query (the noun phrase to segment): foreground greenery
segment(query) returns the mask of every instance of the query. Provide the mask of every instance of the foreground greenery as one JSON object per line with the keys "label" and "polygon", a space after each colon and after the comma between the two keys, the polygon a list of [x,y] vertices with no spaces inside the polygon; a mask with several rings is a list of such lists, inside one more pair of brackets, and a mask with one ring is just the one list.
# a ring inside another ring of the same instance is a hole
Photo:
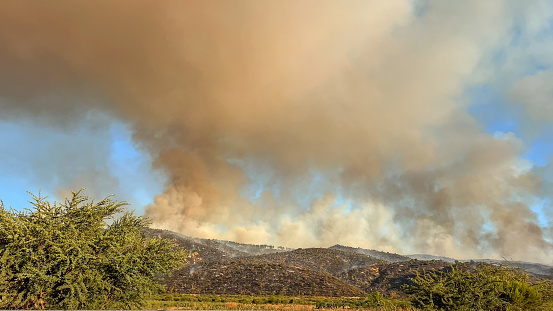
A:
{"label": "foreground greenery", "polygon": [[429,271],[421,273],[410,279],[410,283],[403,286],[408,298],[399,298],[397,293],[388,297],[376,292],[363,297],[345,298],[311,297],[312,296],[292,297],[278,295],[262,296],[228,295],[198,295],[168,294],[153,296],[147,304],[152,309],[166,309],[170,308],[194,310],[286,310],[339,309],[379,310],[383,311],[394,310],[431,310],[470,311],[486,310],[495,311],[538,311],[553,310],[553,287],[550,281],[531,282],[528,275],[522,271],[491,265],[470,263],[458,263],[443,271]]}
{"label": "foreground greenery", "polygon": [[[542,299],[538,306],[531,307],[532,303],[524,306],[513,304],[504,304],[500,306],[485,305],[467,307],[461,303],[451,302],[447,305],[422,305],[418,302],[424,295],[420,296],[414,295],[409,299],[387,297],[379,293],[373,293],[363,297],[344,298],[314,297],[293,297],[278,295],[258,295],[254,296],[242,295],[200,295],[178,294],[164,294],[152,295],[145,306],[149,309],[213,310],[299,310],[330,309],[372,310],[385,311],[450,310],[492,310],[496,311],[521,310],[540,310],[545,311],[553,310],[553,305],[550,298]],[[551,293],[550,283],[542,283],[535,285],[546,293]],[[473,301],[472,291],[475,297],[485,297],[480,293],[469,290],[466,298]],[[489,273],[493,270],[488,270],[484,273]],[[442,286],[437,284],[436,288]]]}
{"label": "foreground greenery", "polygon": [[294,297],[279,295],[257,295],[253,296],[243,295],[203,295],[169,294],[153,295],[146,306],[150,309],[164,309],[173,308],[187,310],[300,310],[323,309],[335,309],[340,308],[370,310],[394,310],[398,311],[403,310],[417,310],[411,307],[411,303],[405,299],[394,299],[388,298],[379,293],[373,293],[363,297],[344,298],[328,297],[316,297],[310,296],[298,297]]}
{"label": "foreground greenery", "polygon": [[108,198],[95,202],[77,192],[62,204],[50,203],[40,196],[32,196],[32,208],[24,211],[8,210],[0,203],[0,309],[120,309],[141,308],[146,297],[164,289],[155,277],[156,273],[166,273],[180,266],[186,255],[184,251],[176,249],[171,241],[160,239],[145,239],[141,230],[148,224],[144,218],[127,213],[119,217],[125,204]]}
{"label": "foreground greenery", "polygon": [[543,282],[533,283],[529,281],[528,274],[518,271],[495,266],[487,265],[474,268],[467,264],[457,263],[448,271],[433,271],[419,274],[411,280],[414,283],[404,286],[406,292],[411,295],[414,306],[425,310],[443,310],[460,311],[487,310],[500,311],[519,310],[523,311],[542,310],[552,310],[551,282]]}

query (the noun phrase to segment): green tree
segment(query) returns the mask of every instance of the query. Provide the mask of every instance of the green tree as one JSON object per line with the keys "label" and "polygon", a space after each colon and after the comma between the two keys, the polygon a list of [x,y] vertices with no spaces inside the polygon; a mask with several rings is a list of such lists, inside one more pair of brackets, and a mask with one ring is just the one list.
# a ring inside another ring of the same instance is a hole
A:
{"label": "green tree", "polygon": [[126,203],[113,200],[109,197],[98,202],[90,200],[78,191],[63,203],[49,203],[44,197],[32,195],[32,208],[22,212],[12,209],[6,210],[0,200],[0,309],[54,308],[59,309],[115,309],[140,307],[146,296],[164,289],[156,275],[167,273],[183,264],[186,253],[170,241],[162,239],[145,239],[143,229],[149,224],[145,219],[128,212],[123,214]]}
{"label": "green tree", "polygon": [[405,289],[407,293],[411,294],[413,305],[424,310],[453,310],[457,311],[470,310],[493,310],[497,311],[514,310],[539,310],[543,302],[539,287],[529,282],[527,274],[505,269],[500,267],[488,266],[473,269],[466,265],[457,263],[448,271],[434,271],[418,274],[411,280],[413,284],[406,285]]}

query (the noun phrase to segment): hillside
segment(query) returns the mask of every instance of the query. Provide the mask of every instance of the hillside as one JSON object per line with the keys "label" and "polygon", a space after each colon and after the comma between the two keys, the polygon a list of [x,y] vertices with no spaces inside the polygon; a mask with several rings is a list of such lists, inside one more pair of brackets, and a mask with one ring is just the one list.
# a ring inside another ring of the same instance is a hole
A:
{"label": "hillside", "polygon": [[548,265],[543,264],[526,262],[518,261],[513,261],[495,260],[486,259],[482,260],[473,260],[480,262],[496,264],[500,264],[507,267],[515,269],[520,269],[536,277],[546,279],[553,280],[553,267]]}
{"label": "hillside", "polygon": [[272,254],[273,253],[284,252],[294,250],[293,248],[289,248],[280,246],[266,245],[265,244],[259,245],[240,243],[231,241],[219,240],[211,240],[220,244],[235,250],[252,255]]}
{"label": "hillside", "polygon": [[[375,291],[388,294],[395,293],[400,296],[404,296],[402,285],[408,283],[410,278],[418,274],[427,271],[448,269],[454,259],[422,254],[423,255],[409,255],[421,259],[431,259],[438,258],[443,260],[419,260],[392,253],[337,245],[327,248],[288,249],[283,247],[275,247],[268,245],[252,245],[219,240],[195,238],[165,230],[147,229],[144,233],[149,237],[160,237],[172,239],[179,245],[191,251],[186,266],[166,277],[164,281],[168,289],[179,293],[202,294],[269,294],[339,296],[362,296]],[[466,267],[482,264],[499,264],[524,270],[532,276],[532,280],[553,279],[553,267],[536,263],[482,260],[466,262]]]}
{"label": "hillside", "polygon": [[399,293],[403,292],[402,285],[408,283],[410,278],[416,275],[417,272],[422,273],[426,271],[438,270],[442,270],[450,266],[448,263],[440,261],[428,261],[412,260],[405,262],[387,263],[375,265],[370,267],[358,268],[336,275],[340,279],[351,284],[368,293],[376,291],[389,294],[393,292]]}
{"label": "hillside", "polygon": [[217,261],[226,260],[232,258],[238,258],[250,256],[283,252],[294,250],[293,248],[277,247],[270,245],[259,245],[249,244],[213,239],[206,239],[190,237],[188,236],[167,230],[159,229],[146,228],[145,232],[148,237],[160,237],[175,240],[178,245],[190,250],[200,253],[204,260],[213,261]]}
{"label": "hillside", "polygon": [[447,262],[452,264],[455,263],[456,259],[448,257],[431,255],[427,254],[411,254],[405,256],[411,259],[421,260],[430,261],[435,260]]}
{"label": "hillside", "polygon": [[220,243],[215,240],[196,238],[189,237],[181,234],[166,230],[146,228],[145,232],[147,237],[159,237],[173,240],[180,246],[196,254],[195,260],[199,261],[220,262],[224,262],[234,258],[245,257],[250,255]]}
{"label": "hillside", "polygon": [[290,296],[307,295],[345,297],[361,296],[366,295],[363,291],[326,273],[306,268],[289,266],[284,264],[266,263],[256,263],[239,260],[226,263],[207,263],[196,266],[193,270],[183,269],[175,272],[165,280],[168,290],[178,293],[199,294],[280,294]]}
{"label": "hillside", "polygon": [[356,248],[347,246],[339,245],[335,245],[330,247],[330,249],[340,250],[343,251],[366,255],[379,259],[389,262],[399,262],[412,260],[408,257],[393,253],[379,251],[370,249]]}
{"label": "hillside", "polygon": [[367,267],[376,264],[383,264],[386,262],[381,260],[365,255],[342,251],[333,249],[319,248],[308,248],[306,249],[299,249],[291,251],[248,257],[244,260],[257,263],[263,262],[284,264],[295,267],[304,267],[334,275],[359,267]]}

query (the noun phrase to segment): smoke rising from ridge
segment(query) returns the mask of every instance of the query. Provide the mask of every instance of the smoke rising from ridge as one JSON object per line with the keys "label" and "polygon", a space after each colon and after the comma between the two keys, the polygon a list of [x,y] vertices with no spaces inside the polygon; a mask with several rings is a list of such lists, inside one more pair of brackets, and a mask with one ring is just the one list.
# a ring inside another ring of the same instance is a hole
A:
{"label": "smoke rising from ridge", "polygon": [[[69,127],[91,111],[99,111],[132,125],[134,140],[155,157],[154,166],[167,174],[169,183],[146,210],[156,226],[195,236],[291,246],[327,246],[337,243],[394,251],[422,252],[459,257],[497,256],[547,262],[553,253],[548,228],[541,227],[531,207],[542,188],[542,180],[520,156],[525,147],[522,141],[510,132],[491,136],[468,112],[462,93],[472,81],[487,78],[482,64],[506,39],[520,5],[510,1],[429,2],[430,9],[419,17],[411,1],[403,0],[375,1],[237,1],[130,1],[82,3],[55,0],[46,4],[22,1],[0,5],[0,106],[3,119],[31,118],[56,126]],[[533,112],[546,105],[528,105]],[[524,81],[514,95],[523,94]]]}

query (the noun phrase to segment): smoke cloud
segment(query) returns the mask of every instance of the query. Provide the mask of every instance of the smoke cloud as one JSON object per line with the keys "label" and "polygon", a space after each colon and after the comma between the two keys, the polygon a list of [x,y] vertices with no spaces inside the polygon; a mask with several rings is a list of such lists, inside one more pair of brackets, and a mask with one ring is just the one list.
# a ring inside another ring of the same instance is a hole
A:
{"label": "smoke cloud", "polygon": [[[92,112],[100,112],[132,126],[134,141],[154,159],[153,165],[168,176],[164,191],[145,210],[156,226],[195,236],[300,247],[329,246],[336,243],[401,252],[424,252],[461,258],[478,257],[501,257],[551,263],[553,248],[549,228],[539,223],[537,214],[531,209],[543,192],[543,180],[522,157],[524,143],[512,133],[489,134],[469,113],[464,90],[491,77],[485,62],[505,43],[522,4],[508,1],[428,1],[422,10],[418,3],[406,0],[370,1],[132,1],[63,2],[16,1],[0,4],[0,118],[5,120],[32,119],[45,125],[69,129]],[[546,102],[549,73],[525,79],[515,86],[511,95],[535,115],[552,110]],[[531,88],[537,78],[545,85],[535,92]],[[64,158],[62,150],[49,156]]]}

